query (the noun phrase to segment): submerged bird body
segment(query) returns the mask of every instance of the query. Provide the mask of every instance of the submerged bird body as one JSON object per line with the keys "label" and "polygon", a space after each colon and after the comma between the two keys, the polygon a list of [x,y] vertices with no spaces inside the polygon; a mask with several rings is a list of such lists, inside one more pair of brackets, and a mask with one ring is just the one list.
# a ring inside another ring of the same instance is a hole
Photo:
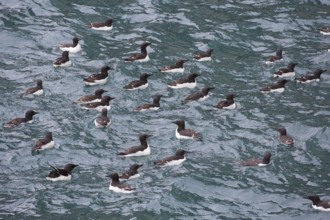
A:
{"label": "submerged bird body", "polygon": [[101,89],[97,89],[94,93],[94,95],[88,95],[80,97],[78,100],[74,101],[74,103],[79,104],[84,104],[96,102],[100,102],[102,98],[102,94],[108,91]]}
{"label": "submerged bird body", "polygon": [[194,73],[190,73],[187,78],[179,79],[175,81],[168,84],[168,87],[173,89],[188,88],[195,88],[197,84],[196,77],[200,76],[201,75]]}
{"label": "submerged bird body", "polygon": [[87,26],[90,28],[96,30],[108,31],[113,29],[113,20],[111,19],[107,19],[107,20],[103,22],[99,22],[89,23],[91,24]]}
{"label": "submerged bird body", "polygon": [[71,40],[73,41],[72,43],[68,43],[60,45],[60,50],[65,51],[69,51],[71,53],[76,53],[81,51],[81,45],[79,43],[79,39],[76,37],[75,37]]}
{"label": "submerged bird body", "polygon": [[141,53],[135,53],[126,58],[124,58],[124,61],[127,62],[134,62],[132,61],[141,62],[145,62],[149,60],[149,56],[148,55],[147,50],[146,48],[150,45],[152,44],[150,43],[143,43],[142,45],[141,43],[140,50],[141,48]]}
{"label": "submerged bird body", "polygon": [[236,107],[236,103],[234,101],[235,94],[228,94],[226,98],[226,101],[222,101],[218,102],[218,104],[214,106],[215,108],[222,109],[235,109]]}
{"label": "submerged bird body", "polygon": [[285,84],[290,81],[285,79],[281,79],[275,84],[269,85],[261,89],[261,92],[264,93],[268,93],[272,92],[283,93],[285,89]]}
{"label": "submerged bird body", "polygon": [[101,112],[101,116],[97,117],[94,121],[95,126],[98,127],[107,127],[111,124],[111,120],[108,118],[107,113],[108,115],[108,110],[105,108],[103,108]]}
{"label": "submerged bird body", "polygon": [[271,64],[277,61],[279,61],[283,59],[282,52],[282,48],[281,48],[276,51],[276,55],[274,56],[269,57],[267,61],[266,60],[266,64]]}
{"label": "submerged bird body", "polygon": [[279,128],[278,129],[278,130],[280,134],[279,139],[282,144],[288,145],[292,145],[294,144],[294,140],[291,136],[287,135],[286,129],[283,127]]}
{"label": "submerged bird body", "polygon": [[173,122],[171,122],[177,125],[177,129],[176,130],[175,135],[177,139],[188,139],[201,138],[201,134],[191,129],[186,129],[185,126],[185,122],[182,120],[178,120]]}
{"label": "submerged bird body", "polygon": [[308,83],[315,81],[317,82],[320,81],[321,74],[327,71],[327,70],[318,69],[314,71],[313,75],[308,75],[302,76],[299,78],[295,78],[296,82],[303,84]]}
{"label": "submerged bird body", "polygon": [[184,71],[184,69],[183,64],[189,60],[179,60],[175,65],[171,66],[166,66],[161,68],[160,71],[166,73],[175,73],[175,72],[179,73],[183,73]]}
{"label": "submerged bird body", "polygon": [[111,108],[111,106],[110,101],[116,98],[112,97],[106,96],[103,96],[100,102],[96,102],[84,104],[80,105],[83,107],[81,108],[88,109],[94,109],[100,112],[105,108],[106,109],[109,111]]}
{"label": "submerged bird body", "polygon": [[267,166],[270,162],[271,154],[270,152],[266,152],[264,155],[264,156],[262,160],[260,159],[252,159],[245,161],[241,162],[241,165],[244,166]]}
{"label": "submerged bird body", "polygon": [[205,61],[211,61],[211,55],[213,51],[213,49],[209,49],[205,52],[201,52],[195,55],[194,58],[195,60],[200,62]]}
{"label": "submerged bird body", "polygon": [[56,59],[54,63],[53,64],[54,67],[67,67],[71,66],[72,63],[70,59],[69,58],[69,52],[67,51],[63,51],[62,54],[62,56]]}
{"label": "submerged bird body", "polygon": [[46,178],[47,180],[54,181],[66,181],[71,180],[71,173],[74,168],[78,166],[78,165],[73,164],[69,163],[63,168],[65,169],[56,168],[58,167],[51,166],[53,169],[48,175]]}
{"label": "submerged bird body", "polygon": [[327,28],[322,28],[320,29],[320,33],[324,35],[330,35],[330,27],[325,27]]}
{"label": "submerged bird body", "polygon": [[326,211],[330,211],[330,200],[321,200],[319,196],[315,195],[311,195],[303,198],[308,199],[312,201],[312,207],[317,210]]}
{"label": "submerged bird body", "polygon": [[202,101],[206,100],[209,96],[209,91],[213,90],[215,88],[213,87],[205,87],[200,91],[202,92],[195,93],[190,95],[184,99],[183,103],[186,103],[192,101]]}
{"label": "submerged bird body", "polygon": [[139,80],[135,80],[129,83],[129,84],[123,87],[128,90],[129,90],[146,89],[148,86],[148,77],[149,77],[152,75],[150,74],[145,73],[141,75]]}
{"label": "submerged bird body", "polygon": [[277,78],[290,77],[294,77],[295,75],[294,67],[298,64],[296,63],[289,63],[287,67],[288,68],[282,68],[278,70],[278,71],[273,74],[274,77]]}
{"label": "submerged bird body", "polygon": [[11,120],[5,124],[4,125],[5,128],[11,128],[17,126],[21,124],[28,123],[32,123],[33,121],[33,117],[36,113],[37,114],[39,113],[32,110],[30,110],[25,113],[25,117],[23,118],[15,118]]}
{"label": "submerged bird body", "polygon": [[136,178],[140,177],[140,174],[138,173],[138,169],[144,165],[134,164],[130,166],[129,170],[125,171],[122,175],[119,176],[120,179],[124,179],[127,180]]}
{"label": "submerged bird body", "polygon": [[174,156],[170,156],[160,160],[155,161],[154,164],[158,166],[174,166],[178,165],[182,163],[186,160],[185,153],[187,153],[187,151],[180,149],[181,150],[177,150]]}
{"label": "submerged bird body", "polygon": [[39,151],[49,149],[54,147],[54,142],[52,137],[52,133],[51,132],[47,132],[46,135],[46,137],[42,139],[39,139],[35,144],[32,149],[36,151]]}
{"label": "submerged bird body", "polygon": [[158,110],[160,107],[160,98],[163,96],[161,95],[155,95],[153,98],[153,103],[148,103],[142,104],[135,108],[134,111],[138,111],[141,112],[149,110]]}
{"label": "submerged bird body", "polygon": [[108,79],[108,70],[112,69],[108,66],[103,66],[101,69],[101,73],[93,74],[90,76],[86,78],[84,78],[84,83],[87,85],[91,85],[89,86],[96,85],[102,85],[106,83]]}
{"label": "submerged bird body", "polygon": [[151,135],[143,134],[139,136],[140,144],[141,145],[131,147],[123,151],[118,153],[117,155],[120,156],[124,157],[139,156],[143,156],[150,155],[151,151],[149,146],[147,142],[147,138],[151,137]]}
{"label": "submerged bird body", "polygon": [[119,193],[131,193],[135,192],[136,188],[133,187],[127,184],[121,183],[119,180],[119,175],[117,173],[113,173],[109,175],[106,176],[111,178],[111,182],[109,186],[109,190]]}
{"label": "submerged bird body", "polygon": [[40,95],[42,95],[44,92],[42,82],[42,80],[37,80],[37,86],[35,87],[30,88],[25,91],[25,94]]}

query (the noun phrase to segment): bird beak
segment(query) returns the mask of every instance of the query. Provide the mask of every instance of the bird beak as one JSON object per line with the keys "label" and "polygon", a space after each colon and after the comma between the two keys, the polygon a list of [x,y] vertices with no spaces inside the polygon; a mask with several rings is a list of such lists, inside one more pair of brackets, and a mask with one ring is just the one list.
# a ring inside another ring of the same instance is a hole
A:
{"label": "bird beak", "polygon": [[143,164],[139,164],[138,166],[139,168],[143,166]]}
{"label": "bird beak", "polygon": [[170,123],[177,124],[177,122],[175,121],[173,121]]}
{"label": "bird beak", "polygon": [[109,175],[106,175],[106,177],[111,177],[111,174],[107,174]]}
{"label": "bird beak", "polygon": [[152,135],[146,135],[148,138],[154,136]]}

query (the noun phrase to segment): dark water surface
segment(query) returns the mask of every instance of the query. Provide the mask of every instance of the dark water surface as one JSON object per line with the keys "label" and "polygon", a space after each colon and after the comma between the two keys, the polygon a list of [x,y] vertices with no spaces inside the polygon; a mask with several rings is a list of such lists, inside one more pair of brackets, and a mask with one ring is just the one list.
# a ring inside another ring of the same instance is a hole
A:
{"label": "dark water surface", "polygon": [[[330,219],[329,213],[316,211],[303,196],[314,193],[329,199],[330,101],[330,73],[323,74],[319,83],[300,85],[290,81],[284,94],[260,94],[260,87],[276,81],[271,77],[273,72],[291,61],[299,63],[295,70],[298,76],[311,72],[318,68],[329,68],[330,53],[326,51],[330,43],[330,37],[321,35],[317,29],[330,25],[330,0],[310,1],[267,1],[257,0],[235,1],[231,0],[179,1],[124,0],[120,1],[2,0],[0,4],[0,119],[2,124],[15,117],[24,115],[26,110],[35,109],[40,112],[33,123],[12,129],[0,129],[0,219],[235,219],[297,219],[301,220],[320,219]],[[82,95],[93,93],[98,87],[109,90],[108,95],[116,97],[109,115],[113,124],[107,129],[96,129],[93,121],[99,113],[82,109],[71,102]],[[196,89],[168,90],[166,84],[183,75],[159,73],[158,68],[189,57],[184,75],[194,71],[201,74]],[[136,193],[128,195],[114,193],[108,190],[110,180],[104,176],[111,172],[121,172],[133,163],[142,163],[141,177],[128,182],[138,188]],[[83,51],[71,57],[74,66],[64,69],[54,69],[51,62],[62,53],[57,46],[61,43],[70,41],[74,35],[81,38]],[[122,159],[115,156],[118,151],[138,143],[138,135],[143,132],[153,134],[150,140],[151,156]],[[63,167],[68,162],[79,164],[70,182],[49,182],[44,179],[50,170],[48,163]],[[193,152],[181,166],[154,170],[153,161],[174,153],[179,147]],[[177,140],[174,135],[175,127],[171,122],[179,118],[187,121],[187,126],[203,133],[203,141]],[[84,86],[82,78],[100,70],[103,64],[113,65],[107,85],[90,87]],[[146,63],[126,64],[122,60],[126,55],[139,50],[139,45],[145,41],[150,41],[150,61]],[[217,87],[206,102],[181,105],[181,99],[205,86]],[[261,168],[245,168],[238,165],[238,161],[253,157],[261,157],[267,150],[273,154],[271,165]],[[31,148],[37,139],[44,136],[45,131],[53,132],[56,147],[36,155],[31,152]],[[152,73],[149,87],[142,91],[124,91],[123,86],[144,72]],[[231,92],[238,94],[238,109],[231,111],[216,111],[211,107]],[[138,104],[149,102],[153,94],[163,94],[160,111],[137,113],[132,111]],[[101,21],[110,17],[114,19],[114,29],[108,32],[90,30],[84,25],[93,21]],[[19,94],[35,84],[36,78],[44,81],[45,94],[41,96],[20,98]],[[294,147],[290,148],[279,144],[277,126],[284,126],[296,140]],[[214,48],[213,61],[198,63],[191,60],[196,51]],[[265,65],[264,61],[279,47],[284,47],[284,60],[274,65]]]}

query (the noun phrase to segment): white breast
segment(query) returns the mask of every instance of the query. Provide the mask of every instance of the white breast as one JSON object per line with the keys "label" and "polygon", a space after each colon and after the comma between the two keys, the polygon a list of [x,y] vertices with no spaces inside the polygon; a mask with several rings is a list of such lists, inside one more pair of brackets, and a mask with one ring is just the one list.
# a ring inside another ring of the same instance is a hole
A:
{"label": "white breast", "polygon": [[174,166],[178,165],[182,163],[186,160],[185,156],[183,159],[175,160],[173,160],[165,164],[164,167],[167,166]]}
{"label": "white breast", "polygon": [[76,53],[81,51],[81,45],[79,44],[77,44],[76,47],[60,47],[60,50],[65,51],[69,51],[71,53]]}
{"label": "white breast", "polygon": [[195,137],[191,136],[193,137],[187,136],[180,135],[179,131],[178,133],[178,129],[176,129],[175,135],[177,139],[192,139]]}
{"label": "white breast", "polygon": [[197,61],[202,62],[207,61],[211,61],[211,57],[204,57],[200,59],[194,59]]}
{"label": "white breast", "polygon": [[257,165],[263,167],[269,165],[267,164],[260,163]]}
{"label": "white breast", "polygon": [[85,81],[83,82],[87,85],[93,86],[91,85],[102,85],[106,83],[108,79],[108,77],[105,78],[100,80],[94,80],[94,82],[89,82]]}
{"label": "white breast", "polygon": [[197,100],[199,101],[204,101],[209,98],[209,95],[207,95],[203,97],[199,99]]}
{"label": "white breast", "polygon": [[42,148],[38,149],[38,151],[49,149],[54,147],[54,141],[52,141],[48,143],[40,147]]}
{"label": "white breast", "polygon": [[100,112],[102,112],[102,109],[106,108],[109,112],[111,108],[111,105],[107,106],[99,106],[96,108],[95,109]]}
{"label": "white breast", "polygon": [[92,29],[97,30],[108,31],[113,29],[113,24],[112,26],[108,27],[110,26],[98,27],[92,27]]}
{"label": "white breast", "polygon": [[321,34],[326,35],[330,35],[330,32],[328,32],[320,31]]}
{"label": "white breast", "polygon": [[34,95],[41,95],[45,92],[44,91],[43,89],[41,89],[37,90],[37,91],[32,94]]}
{"label": "white breast", "polygon": [[144,59],[140,59],[134,61],[136,62],[145,62],[149,61],[149,57],[147,53],[147,55]]}
{"label": "white breast", "polygon": [[94,123],[97,128],[106,127],[107,127],[111,124],[111,120],[109,120],[109,124],[108,122],[106,126],[100,125],[102,124],[97,123],[96,119],[95,118]]}
{"label": "white breast", "polygon": [[151,150],[149,146],[148,144],[148,146],[145,150],[136,152],[136,153],[126,155],[122,155],[125,157],[138,156],[144,156],[149,155],[151,154]]}
{"label": "white breast", "polygon": [[174,68],[176,69],[162,70],[161,71],[161,72],[168,73],[183,73],[184,72],[184,68]]}
{"label": "white breast", "polygon": [[[137,178],[141,176],[140,175],[139,173],[136,174],[129,177],[128,180]],[[122,180],[127,180],[127,179],[119,179]]]}
{"label": "white breast", "polygon": [[147,84],[141,85],[141,86],[130,89],[126,89],[128,90],[131,90],[132,92],[132,90],[145,89],[147,88],[149,83],[145,83]]}
{"label": "white breast", "polygon": [[59,65],[53,64],[53,67],[68,67],[72,65],[72,63],[70,59],[69,61],[68,61],[64,63]]}
{"label": "white breast", "polygon": [[226,107],[223,107],[223,109],[225,109],[232,110],[236,108],[236,103],[234,102],[233,104]]}
{"label": "white breast", "polygon": [[46,177],[47,180],[54,181],[54,182],[57,181],[67,181],[71,180],[71,175],[70,174],[67,176],[60,175],[59,177],[54,178]]}
{"label": "white breast", "polygon": [[284,73],[281,75],[274,74],[273,77],[278,78],[290,77],[294,77],[295,76],[295,72],[287,72],[289,73]]}
{"label": "white breast", "polygon": [[109,190],[111,190],[117,193],[126,193],[127,194],[135,192],[134,190],[130,191],[125,190],[118,187],[111,186],[111,185],[110,183]]}
{"label": "white breast", "polygon": [[192,83],[188,83],[178,84],[174,86],[169,85],[167,86],[173,89],[188,88],[190,88],[191,89],[196,87],[197,83],[196,81]]}
{"label": "white breast", "polygon": [[330,208],[328,208],[328,209],[320,206],[312,205],[313,208],[317,210],[326,211],[330,211]]}

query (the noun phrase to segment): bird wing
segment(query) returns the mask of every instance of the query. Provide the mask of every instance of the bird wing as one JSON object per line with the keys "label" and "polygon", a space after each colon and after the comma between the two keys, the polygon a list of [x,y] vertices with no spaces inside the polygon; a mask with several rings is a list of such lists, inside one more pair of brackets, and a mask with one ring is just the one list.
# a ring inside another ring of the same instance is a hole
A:
{"label": "bird wing", "polygon": [[23,118],[16,118],[14,119],[13,119],[8,122],[3,126],[9,128],[10,128],[18,125],[23,122],[25,122],[25,119]]}
{"label": "bird wing", "polygon": [[135,80],[131,82],[127,85],[123,87],[126,89],[132,89],[140,85],[140,81],[139,80]]}

